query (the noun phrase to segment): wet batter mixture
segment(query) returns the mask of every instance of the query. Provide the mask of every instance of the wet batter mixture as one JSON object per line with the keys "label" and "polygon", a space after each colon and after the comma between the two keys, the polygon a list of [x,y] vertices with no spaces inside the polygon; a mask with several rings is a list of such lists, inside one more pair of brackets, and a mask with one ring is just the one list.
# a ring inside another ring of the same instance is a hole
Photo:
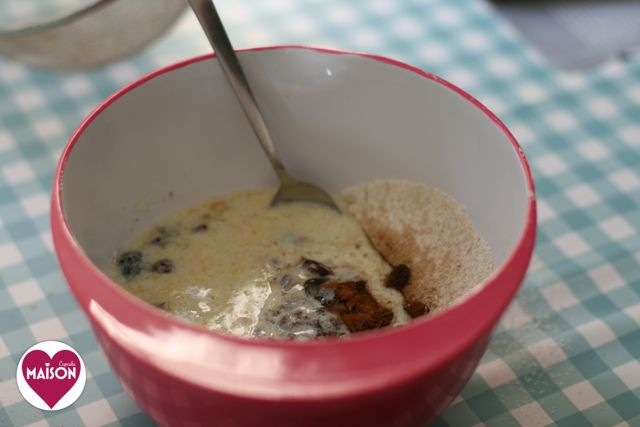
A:
{"label": "wet batter mixture", "polygon": [[409,279],[410,271],[406,265],[390,266],[372,245],[356,219],[348,213],[341,214],[323,206],[309,203],[293,203],[269,207],[275,190],[266,189],[225,195],[176,213],[135,239],[126,249],[116,254],[110,275],[128,291],[161,309],[207,328],[247,337],[261,337],[307,339],[325,336],[337,336],[404,323],[426,312],[425,305],[415,301],[406,301],[400,290]]}

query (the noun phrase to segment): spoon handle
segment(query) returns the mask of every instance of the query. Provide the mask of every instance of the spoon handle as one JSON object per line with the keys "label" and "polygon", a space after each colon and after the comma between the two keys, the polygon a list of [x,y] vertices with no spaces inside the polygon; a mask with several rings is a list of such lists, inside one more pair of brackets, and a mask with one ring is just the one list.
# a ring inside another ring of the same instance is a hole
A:
{"label": "spoon handle", "polygon": [[207,37],[214,48],[218,60],[248,119],[258,139],[281,183],[287,182],[291,180],[277,154],[267,127],[248,82],[212,0],[189,0],[190,5],[198,19]]}

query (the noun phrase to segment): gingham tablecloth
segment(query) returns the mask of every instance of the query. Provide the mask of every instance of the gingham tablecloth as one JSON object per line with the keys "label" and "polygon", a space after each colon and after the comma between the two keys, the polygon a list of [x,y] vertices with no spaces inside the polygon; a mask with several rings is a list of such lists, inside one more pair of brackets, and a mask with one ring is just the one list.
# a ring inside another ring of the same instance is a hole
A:
{"label": "gingham tablecloth", "polygon": [[[218,4],[236,47],[289,43],[318,45],[371,52],[396,58],[441,75],[476,96],[503,119],[521,143],[531,163],[537,185],[540,226],[534,258],[524,285],[499,327],[482,362],[466,387],[435,425],[540,426],[550,424],[573,426],[640,426],[640,110],[640,56],[614,61],[589,71],[565,74],[550,68],[489,5],[480,0],[218,0]],[[87,322],[65,284],[53,254],[47,215],[52,175],[59,153],[75,126],[102,98],[149,70],[209,50],[193,18],[187,14],[173,30],[145,52],[121,62],[91,72],[55,73],[31,69],[11,60],[0,59],[0,425],[148,425],[153,423],[125,394],[101,354]],[[15,370],[21,354],[37,341],[56,338],[73,346],[83,356],[89,372],[85,391],[75,405],[58,412],[43,412],[28,405],[16,390]]]}

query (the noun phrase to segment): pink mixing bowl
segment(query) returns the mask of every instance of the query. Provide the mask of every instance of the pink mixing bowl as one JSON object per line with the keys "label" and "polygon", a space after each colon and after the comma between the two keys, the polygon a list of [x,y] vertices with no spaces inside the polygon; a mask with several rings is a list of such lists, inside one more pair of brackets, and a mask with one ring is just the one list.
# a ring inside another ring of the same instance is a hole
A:
{"label": "pink mixing bowl", "polygon": [[55,176],[52,205],[52,229],[57,255],[70,287],[85,312],[116,375],[139,406],[162,425],[269,426],[418,426],[440,414],[470,377],[486,347],[492,331],[523,279],[533,249],[536,221],[533,183],[525,158],[512,135],[499,120],[474,98],[438,77],[397,61],[370,55],[300,47],[276,47],[239,52],[283,159],[294,175],[333,191],[361,182],[381,178],[407,179],[437,186],[466,206],[475,225],[492,248],[496,270],[478,289],[445,311],[423,317],[403,327],[366,333],[347,339],[299,343],[241,339],[202,329],[168,315],[125,292],[103,273],[116,250],[160,217],[180,207],[220,193],[276,184],[275,178],[214,58],[207,56],[191,59],[151,73],[108,98],[79,126],[63,153]]}

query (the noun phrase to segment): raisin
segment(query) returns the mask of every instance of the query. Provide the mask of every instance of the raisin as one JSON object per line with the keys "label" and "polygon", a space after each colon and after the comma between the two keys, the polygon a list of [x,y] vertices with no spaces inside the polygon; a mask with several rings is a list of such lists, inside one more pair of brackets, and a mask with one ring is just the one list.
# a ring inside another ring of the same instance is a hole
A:
{"label": "raisin", "polygon": [[192,233],[199,233],[204,232],[208,230],[208,225],[206,224],[200,224],[198,225],[197,225],[191,229]]}
{"label": "raisin", "polygon": [[276,268],[280,266],[281,265],[281,261],[279,259],[275,258],[270,258],[266,263],[268,267],[272,268]]}
{"label": "raisin", "polygon": [[166,247],[171,240],[177,233],[171,231],[164,227],[157,227],[157,235],[151,239],[148,243],[155,246],[159,246],[163,248]]}
{"label": "raisin", "polygon": [[408,313],[411,318],[416,318],[425,314],[430,311],[428,307],[423,303],[418,301],[413,300],[409,300],[404,302],[404,310]]}
{"label": "raisin", "polygon": [[333,271],[327,266],[319,262],[312,260],[304,259],[302,266],[304,268],[309,272],[316,275],[323,277],[333,274]]}
{"label": "raisin", "polygon": [[315,299],[318,300],[322,297],[319,296],[320,289],[320,285],[328,279],[322,278],[312,278],[305,281],[304,287],[306,294]]}
{"label": "raisin", "polygon": [[280,278],[279,283],[283,291],[287,292],[288,291],[292,288],[293,284],[294,284],[293,279],[289,274],[285,274]]}
{"label": "raisin", "polygon": [[166,302],[161,302],[157,303],[153,303],[154,306],[162,310],[168,310]]}
{"label": "raisin", "polygon": [[307,280],[304,282],[305,288],[309,286],[310,287],[314,287],[319,285],[327,281],[329,279],[323,278],[311,278]]}
{"label": "raisin", "polygon": [[323,287],[319,287],[319,290],[315,298],[324,306],[331,304],[335,298],[335,293],[331,288]]}
{"label": "raisin", "polygon": [[136,276],[142,272],[143,266],[143,254],[139,251],[129,251],[120,255],[117,260],[117,264],[121,274],[124,278],[130,279]]}
{"label": "raisin", "polygon": [[164,237],[162,236],[157,236],[155,237],[149,241],[149,244],[157,246],[166,246],[166,242],[167,243]]}
{"label": "raisin", "polygon": [[393,268],[386,278],[385,285],[386,287],[393,288],[400,291],[407,285],[409,281],[411,276],[411,272],[408,266],[404,264],[400,264],[393,267]]}
{"label": "raisin", "polygon": [[329,320],[325,319],[317,320],[313,326],[314,328],[316,337],[334,337],[339,335],[338,329],[339,327],[338,323],[336,319],[331,319]]}
{"label": "raisin", "polygon": [[171,260],[167,259],[163,259],[156,261],[152,266],[152,271],[158,273],[163,274],[167,274],[172,272],[174,268],[173,262]]}

